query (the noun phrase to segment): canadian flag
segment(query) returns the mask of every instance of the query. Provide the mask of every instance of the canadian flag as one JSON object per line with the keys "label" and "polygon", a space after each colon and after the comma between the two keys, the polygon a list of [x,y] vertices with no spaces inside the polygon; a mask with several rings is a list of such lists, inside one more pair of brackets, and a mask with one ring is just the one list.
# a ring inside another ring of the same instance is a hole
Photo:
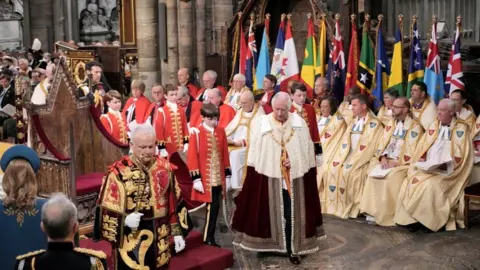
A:
{"label": "canadian flag", "polygon": [[286,25],[285,40],[285,44],[283,53],[282,70],[282,75],[279,79],[278,84],[280,84],[280,89],[283,91],[287,91],[288,81],[293,80],[299,80],[299,69],[296,52],[295,45],[292,33],[291,21],[289,18]]}

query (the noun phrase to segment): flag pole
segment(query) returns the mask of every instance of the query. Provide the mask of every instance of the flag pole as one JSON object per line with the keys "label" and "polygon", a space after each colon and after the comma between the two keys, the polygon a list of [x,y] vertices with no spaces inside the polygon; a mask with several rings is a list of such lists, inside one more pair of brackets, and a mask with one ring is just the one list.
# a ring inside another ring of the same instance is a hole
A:
{"label": "flag pole", "polygon": [[[381,31],[381,26],[384,16],[381,14],[377,16],[378,22],[378,24],[376,28],[375,47],[375,52],[374,56],[375,62],[375,69],[374,73],[372,77],[372,85],[371,89],[375,89],[376,87],[376,73],[378,50],[377,52],[378,44],[378,34],[380,29]],[[372,95],[372,99],[374,99],[376,97]],[[384,102],[382,101],[381,101],[379,102]],[[382,91],[384,90],[383,88]]]}
{"label": "flag pole", "polygon": [[240,29],[242,22],[242,12],[238,12],[237,15],[238,16],[236,28],[234,34],[234,50],[233,59],[231,76],[229,82],[232,82],[235,71],[235,66],[239,60],[238,49],[240,38]]}

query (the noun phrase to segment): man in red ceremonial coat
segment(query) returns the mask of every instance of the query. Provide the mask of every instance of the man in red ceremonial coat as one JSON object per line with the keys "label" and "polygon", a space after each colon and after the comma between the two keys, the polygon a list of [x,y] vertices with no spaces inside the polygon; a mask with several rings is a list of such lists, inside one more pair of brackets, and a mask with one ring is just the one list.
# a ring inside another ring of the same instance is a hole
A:
{"label": "man in red ceremonial coat", "polygon": [[177,75],[177,76],[180,86],[184,86],[189,90],[189,94],[194,97],[198,96],[200,94],[199,89],[198,87],[193,84],[189,81],[190,78],[188,69],[186,68],[182,68],[178,70]]}
{"label": "man in red ceremonial coat", "polygon": [[293,100],[291,110],[292,113],[296,113],[303,118],[306,123],[308,127],[310,132],[310,136],[314,144],[315,150],[315,154],[318,155],[322,154],[320,144],[320,138],[316,118],[316,114],[315,110],[311,104],[305,104],[307,94],[307,90],[305,84],[301,82],[295,82],[291,88],[292,92],[291,95]]}
{"label": "man in red ceremonial coat", "polygon": [[277,82],[277,78],[273,75],[269,74],[267,74],[264,79],[263,82],[264,93],[263,94],[259,94],[255,96],[255,100],[259,102],[262,106],[265,113],[266,114],[268,114],[272,112],[271,100],[277,91],[275,91],[275,87]]}
{"label": "man in red ceremonial coat", "polygon": [[[167,269],[171,256],[171,247],[178,253],[185,248],[185,242],[182,235],[184,229],[188,229],[185,215],[186,210],[178,211],[177,206],[179,191],[175,189],[175,184],[173,174],[174,166],[164,159],[154,154],[156,146],[155,133],[149,124],[135,125],[132,131],[131,145],[132,155],[124,157],[109,167],[100,191],[94,226],[94,239],[107,241],[111,244],[114,255],[115,269]],[[174,248],[169,245],[173,237]]]}
{"label": "man in red ceremonial coat", "polygon": [[177,95],[178,87],[168,83],[165,88],[166,100],[167,100],[164,106],[159,109],[157,118],[154,124],[159,152],[162,157],[169,157],[169,161],[178,168],[175,172],[178,184],[182,192],[182,197],[186,204],[188,209],[191,210],[199,207],[202,203],[192,201],[191,197],[192,187],[192,180],[188,172],[188,168],[183,158],[182,157],[188,149],[189,143],[189,133],[187,125],[186,116],[184,111],[181,107],[177,105]]}
{"label": "man in red ceremonial coat", "polygon": [[182,86],[178,86],[177,99],[177,104],[183,108],[185,112],[187,118],[187,122],[189,127],[193,125],[190,123],[200,123],[201,121],[201,117],[200,112],[201,108],[203,105],[203,103],[199,101],[194,99],[189,93],[189,91],[186,87]]}
{"label": "man in red ceremonial coat", "polygon": [[224,100],[227,94],[227,90],[223,87],[217,84],[216,82],[217,78],[217,74],[215,71],[211,70],[207,70],[203,75],[202,80],[203,78],[204,88],[200,89],[196,97],[195,95],[194,98],[202,102],[208,99],[206,90],[216,88],[220,90],[222,94],[222,100]]}
{"label": "man in red ceremonial coat", "polygon": [[324,236],[321,211],[318,193],[316,175],[316,164],[314,156],[314,148],[309,133],[309,128],[303,119],[296,114],[290,113],[291,101],[289,94],[284,92],[278,92],[272,100],[273,113],[259,117],[252,125],[252,131],[247,163],[247,174],[240,194],[235,198],[236,208],[233,218],[232,229],[236,232],[233,244],[245,249],[261,252],[280,252],[287,253],[292,264],[300,264],[300,255],[311,253],[318,251],[318,239]]}
{"label": "man in red ceremonial coat", "polygon": [[128,143],[127,137],[126,124],[126,120],[124,116],[120,113],[121,105],[121,100],[122,96],[118,91],[114,90],[110,90],[104,97],[104,101],[108,107],[108,112],[101,115],[100,119],[104,127],[109,133],[114,138],[118,141],[124,144]]}
{"label": "man in red ceremonial coat", "polygon": [[[208,89],[207,93],[208,101],[205,102],[215,105],[219,110],[220,114],[219,118],[218,127],[225,128],[235,116],[236,113],[234,109],[228,105],[224,104],[222,100],[222,93],[218,88]],[[197,122],[190,121],[190,127],[198,127],[203,119],[204,118],[198,117],[200,118],[196,118]]]}
{"label": "man in red ceremonial coat", "polygon": [[216,227],[216,223],[220,207],[221,200],[225,198],[226,190],[226,186],[225,177],[231,175],[229,159],[227,138],[224,129],[217,126],[219,114],[218,108],[212,104],[204,104],[201,110],[203,121],[201,125],[197,128],[193,128],[190,138],[191,143],[187,155],[189,169],[191,176],[194,181],[192,195],[192,200],[198,201],[207,204],[207,209],[203,236],[203,240],[206,244],[219,247],[216,243],[214,235]]}
{"label": "man in red ceremonial coat", "polygon": [[143,81],[139,80],[134,80],[131,85],[132,96],[128,99],[126,103],[122,112],[125,116],[127,121],[128,128],[132,122],[135,123],[140,124],[144,123],[147,117],[146,114],[151,102],[144,95],[145,89],[145,85]]}
{"label": "man in red ceremonial coat", "polygon": [[147,110],[146,115],[147,120],[146,121],[150,123],[153,126],[157,118],[158,114],[158,109],[164,106],[165,101],[164,100],[164,87],[159,83],[155,83],[152,88],[151,91],[152,97],[154,101],[155,102],[152,102]]}

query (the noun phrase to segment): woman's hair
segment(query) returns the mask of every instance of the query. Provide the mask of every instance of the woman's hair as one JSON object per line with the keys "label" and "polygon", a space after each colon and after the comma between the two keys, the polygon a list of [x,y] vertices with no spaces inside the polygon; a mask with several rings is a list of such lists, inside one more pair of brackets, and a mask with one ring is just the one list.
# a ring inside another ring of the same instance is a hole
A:
{"label": "woman's hair", "polygon": [[19,209],[23,209],[34,205],[35,198],[37,193],[36,175],[32,167],[29,162],[23,159],[14,159],[9,164],[4,174],[2,182],[2,187],[6,195],[3,199],[4,205],[12,205]]}
{"label": "woman's hair", "polygon": [[[338,109],[338,105],[336,99],[332,96],[326,96],[321,99],[321,103],[323,100],[327,100],[330,106],[331,110],[330,115],[334,115],[337,111]],[[320,107],[320,104],[319,105]]]}

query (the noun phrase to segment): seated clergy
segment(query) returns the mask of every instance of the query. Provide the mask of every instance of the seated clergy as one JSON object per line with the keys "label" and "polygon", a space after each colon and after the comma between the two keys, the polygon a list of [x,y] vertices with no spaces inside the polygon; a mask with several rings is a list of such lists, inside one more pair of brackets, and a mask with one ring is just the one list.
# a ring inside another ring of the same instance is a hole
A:
{"label": "seated clergy", "polygon": [[384,105],[380,108],[377,114],[377,118],[386,126],[386,125],[391,122],[389,121],[394,118],[393,114],[393,110],[392,106],[395,99],[399,97],[399,94],[397,90],[393,89],[389,89],[388,91],[384,93],[384,97],[383,102],[384,100]]}
{"label": "seated clergy", "polygon": [[384,226],[394,226],[395,222],[393,220],[399,191],[405,178],[418,142],[423,134],[423,129],[420,123],[411,116],[409,100],[405,97],[399,97],[393,103],[393,118],[386,124],[377,146],[377,149],[368,169],[369,174],[366,180],[360,205],[360,211],[367,214],[367,220],[374,221],[379,225]]}
{"label": "seated clergy", "polygon": [[197,96],[194,96],[194,98],[202,102],[204,102],[208,100],[207,91],[209,89],[217,88],[220,92],[221,91],[222,96],[221,100],[223,101],[225,98],[227,94],[227,92],[224,87],[221,86],[217,84],[217,74],[215,71],[211,70],[206,70],[208,71],[205,71],[202,78],[204,85],[204,87],[200,89],[197,93]]}
{"label": "seated clergy", "polygon": [[360,94],[351,98],[352,111],[355,117],[352,122],[348,125],[346,131],[343,135],[335,151],[334,157],[325,166],[329,166],[324,169],[323,183],[325,186],[325,203],[322,207],[322,213],[331,214],[343,218],[356,218],[359,213],[359,205],[365,180],[367,176],[367,171],[370,160],[374,155],[376,143],[382,133],[382,124],[368,108],[368,98],[364,95]]}
{"label": "seated clergy", "polygon": [[411,89],[411,97],[410,102],[412,105],[412,113],[415,118],[421,123],[422,127],[426,130],[430,125],[430,124],[434,122],[436,118],[436,106],[429,96],[427,90],[427,85],[423,82],[415,82]]}
{"label": "seated clergy", "polygon": [[442,99],[438,105],[437,118],[428,128],[418,145],[410,168],[399,193],[394,222],[400,225],[409,225],[410,231],[415,231],[422,227],[432,231],[437,231],[445,226],[446,230],[455,230],[457,225],[462,228],[464,227],[463,218],[464,209],[463,198],[463,191],[469,178],[473,164],[473,155],[471,137],[468,126],[465,121],[455,118],[455,102],[448,99]]}
{"label": "seated clergy", "polygon": [[241,189],[244,175],[244,170],[246,165],[248,142],[250,137],[251,125],[259,117],[265,114],[262,107],[254,102],[254,94],[250,91],[244,91],[240,96],[241,109],[236,114],[232,121],[227,126],[225,130],[227,137],[229,148],[229,155],[232,174],[230,179],[227,178],[227,189]]}
{"label": "seated clergy", "polygon": [[190,127],[192,122],[193,123],[200,123],[201,121],[201,117],[200,112],[203,105],[203,103],[197,100],[193,99],[193,98],[189,93],[189,89],[184,86],[178,86],[177,97],[177,104],[184,110],[186,117],[188,126]]}
{"label": "seated clergy", "polygon": [[[46,104],[46,99],[48,95],[51,85],[51,81],[53,78],[54,71],[55,67],[55,64],[49,64],[46,68],[45,73],[46,77],[40,82],[35,86],[33,93],[31,97],[31,103],[37,105],[42,105]],[[39,69],[35,69],[40,73],[44,70]]]}
{"label": "seated clergy", "polygon": [[348,125],[352,122],[353,116],[351,100],[353,96],[361,94],[361,91],[359,87],[355,86],[348,90],[349,91],[347,96],[345,96],[345,100],[341,103],[338,109],[338,111],[343,117],[347,125]]}
{"label": "seated clergy", "polygon": [[452,93],[450,93],[450,99],[454,101],[455,101],[455,105],[456,117],[464,121],[468,124],[469,128],[472,133],[475,129],[475,125],[476,119],[475,114],[472,107],[466,103],[467,100],[465,91],[457,89],[457,90],[452,91]]}
{"label": "seated clergy", "polygon": [[[227,105],[222,102],[222,91],[216,88],[211,88],[213,89],[208,89],[207,94],[207,99],[204,103],[209,103],[214,105],[219,109],[220,115],[218,122],[218,127],[225,128],[230,122],[234,117],[236,113],[234,109],[228,105]],[[193,122],[190,122],[190,127],[197,127],[201,124],[202,118],[197,118],[197,122],[193,124]]]}
{"label": "seated clergy", "polygon": [[325,203],[325,196],[326,194],[324,190],[325,186],[323,183],[324,168],[323,164],[328,164],[334,156],[336,148],[345,130],[346,126],[342,116],[337,111],[336,99],[331,96],[326,96],[320,101],[319,108],[320,112],[317,116],[317,126],[319,131],[320,143],[322,152],[317,164],[317,181],[321,205]]}
{"label": "seated clergy", "polygon": [[238,73],[240,74],[236,74],[233,78],[233,85],[232,87],[228,92],[225,99],[224,103],[230,106],[236,110],[236,111],[240,110],[241,106],[240,101],[240,95],[245,91],[250,91],[250,89],[249,88],[245,86],[246,80],[245,75]]}

